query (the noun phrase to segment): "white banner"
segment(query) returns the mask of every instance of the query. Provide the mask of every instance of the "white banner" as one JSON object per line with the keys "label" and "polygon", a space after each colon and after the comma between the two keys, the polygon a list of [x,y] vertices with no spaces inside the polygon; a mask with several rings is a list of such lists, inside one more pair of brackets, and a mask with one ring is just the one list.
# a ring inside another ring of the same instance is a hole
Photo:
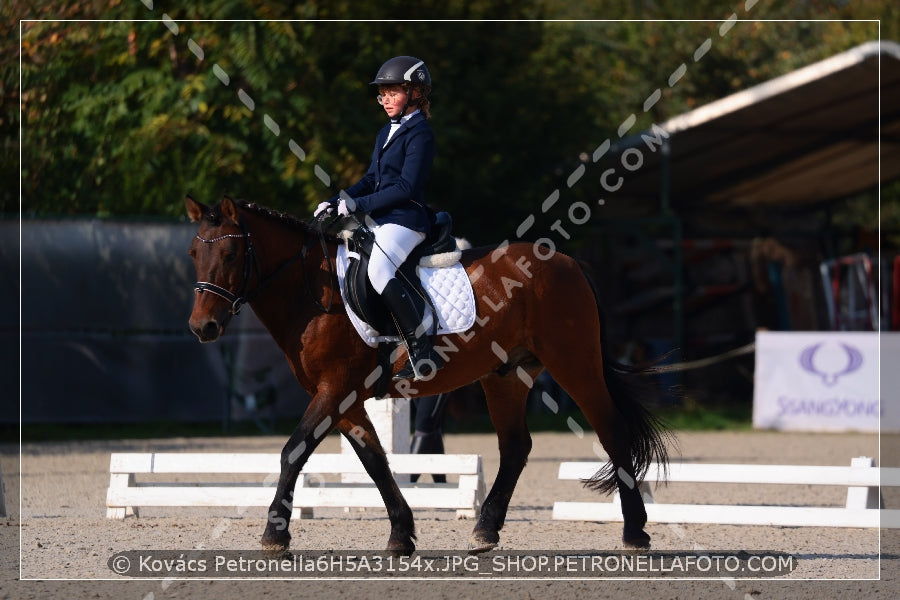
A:
{"label": "white banner", "polygon": [[900,432],[900,332],[892,332],[888,333],[882,332],[880,336],[880,354],[881,432]]}
{"label": "white banner", "polygon": [[[900,369],[900,362],[894,352],[900,353],[900,341],[897,334],[882,334],[883,349],[888,343],[894,349],[881,357],[884,372],[882,396],[884,402],[880,412],[878,398],[878,369],[879,359],[878,334],[871,332],[758,332],[756,339],[756,357],[753,418],[754,427],[799,431],[879,431],[879,411],[882,418],[882,430],[900,430],[900,417],[897,398],[900,381],[892,381],[886,372]],[[900,375],[893,373],[894,380]]]}

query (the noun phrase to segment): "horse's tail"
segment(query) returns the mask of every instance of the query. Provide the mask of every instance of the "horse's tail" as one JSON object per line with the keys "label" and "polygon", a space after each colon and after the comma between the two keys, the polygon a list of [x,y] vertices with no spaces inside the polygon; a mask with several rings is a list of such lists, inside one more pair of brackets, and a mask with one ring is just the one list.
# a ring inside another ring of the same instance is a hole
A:
{"label": "horse's tail", "polygon": [[[614,426],[627,442],[632,459],[636,482],[643,480],[653,462],[660,464],[665,475],[668,469],[668,457],[667,442],[674,442],[674,436],[662,421],[648,410],[645,406],[658,399],[659,391],[654,384],[653,367],[639,367],[623,364],[612,358],[606,338],[605,313],[600,303],[597,287],[584,265],[580,265],[594,295],[601,324],[601,345],[604,377],[617,413],[617,421]],[[603,493],[615,492],[617,484],[617,467],[610,461],[589,479],[583,481],[585,487]]]}

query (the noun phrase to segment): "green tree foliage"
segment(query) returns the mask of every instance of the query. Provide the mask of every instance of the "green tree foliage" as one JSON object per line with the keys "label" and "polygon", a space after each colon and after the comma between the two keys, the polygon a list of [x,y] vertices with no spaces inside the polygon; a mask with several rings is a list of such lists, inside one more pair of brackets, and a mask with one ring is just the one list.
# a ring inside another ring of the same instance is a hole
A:
{"label": "green tree foliage", "polygon": [[[425,0],[413,3],[300,3],[222,0],[197,6],[133,0],[41,2],[1,4],[3,36],[0,64],[4,164],[0,213],[18,213],[18,108],[22,110],[22,213],[26,216],[71,215],[117,215],[182,216],[185,192],[211,203],[225,193],[301,215],[360,176],[367,167],[376,130],[385,122],[369,82],[383,60],[400,53],[425,58],[434,78],[433,109],[438,152],[427,196],[434,204],[453,211],[459,232],[482,242],[507,236],[604,139],[631,113],[641,114],[637,129],[878,36],[877,22],[738,22],[723,36],[719,29],[733,12],[741,19],[873,19],[889,13],[880,35],[897,39],[897,10],[873,2],[729,2],[702,0],[676,10],[673,3],[645,1],[589,2]],[[667,78],[682,61],[692,65],[677,86],[666,86]],[[665,90],[661,99],[646,116],[639,108],[655,88]],[[712,42],[708,53],[694,65],[690,58],[705,38]],[[638,21],[578,21],[598,18]],[[19,48],[23,65],[19,90]]]}

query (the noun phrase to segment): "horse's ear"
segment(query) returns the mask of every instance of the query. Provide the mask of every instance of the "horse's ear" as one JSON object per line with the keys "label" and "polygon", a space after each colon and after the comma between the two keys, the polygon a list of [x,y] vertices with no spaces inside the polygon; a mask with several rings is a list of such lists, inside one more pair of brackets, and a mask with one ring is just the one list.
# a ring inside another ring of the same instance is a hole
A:
{"label": "horse's ear", "polygon": [[225,220],[234,224],[239,224],[239,220],[237,207],[232,199],[228,196],[224,196],[220,206],[221,214]]}
{"label": "horse's ear", "polygon": [[195,200],[190,196],[186,194],[185,201],[188,216],[192,222],[196,222],[200,221],[204,214],[208,212],[208,207]]}

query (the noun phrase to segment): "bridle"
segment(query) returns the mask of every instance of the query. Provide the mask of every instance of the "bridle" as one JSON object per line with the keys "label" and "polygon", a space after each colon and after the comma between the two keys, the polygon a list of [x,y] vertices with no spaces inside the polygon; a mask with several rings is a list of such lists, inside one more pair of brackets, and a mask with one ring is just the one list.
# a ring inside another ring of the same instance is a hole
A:
{"label": "bridle", "polygon": [[[303,278],[307,292],[318,309],[326,313],[331,313],[335,291],[334,286],[335,268],[328,255],[320,219],[316,219],[319,236],[324,255],[329,266],[331,291],[327,307],[313,294],[308,280],[305,276],[307,254],[315,243],[311,236],[305,240],[302,249],[280,266],[271,274],[263,279],[258,256],[254,249],[250,233],[242,215],[239,221],[242,233],[222,235],[208,239],[196,234],[195,238],[208,245],[226,239],[236,238],[245,240],[245,248],[241,291],[236,293],[211,282],[199,281],[194,284],[194,289],[199,293],[210,292],[231,303],[230,315],[237,315],[244,304],[248,303],[278,276],[297,261],[301,261],[304,274]],[[248,291],[254,269],[259,282],[255,289]]]}
{"label": "bridle", "polygon": [[243,217],[240,221],[242,233],[238,234],[225,234],[209,239],[204,238],[198,233],[195,238],[208,245],[226,239],[237,238],[245,240],[245,246],[243,276],[241,291],[236,294],[225,288],[211,282],[199,281],[194,284],[194,289],[199,293],[210,292],[222,298],[231,303],[230,313],[235,316],[240,312],[242,305],[248,302],[250,298],[258,293],[259,287],[251,294],[247,293],[254,266],[258,275],[260,272],[258,257],[253,247],[250,233],[247,229]]}

